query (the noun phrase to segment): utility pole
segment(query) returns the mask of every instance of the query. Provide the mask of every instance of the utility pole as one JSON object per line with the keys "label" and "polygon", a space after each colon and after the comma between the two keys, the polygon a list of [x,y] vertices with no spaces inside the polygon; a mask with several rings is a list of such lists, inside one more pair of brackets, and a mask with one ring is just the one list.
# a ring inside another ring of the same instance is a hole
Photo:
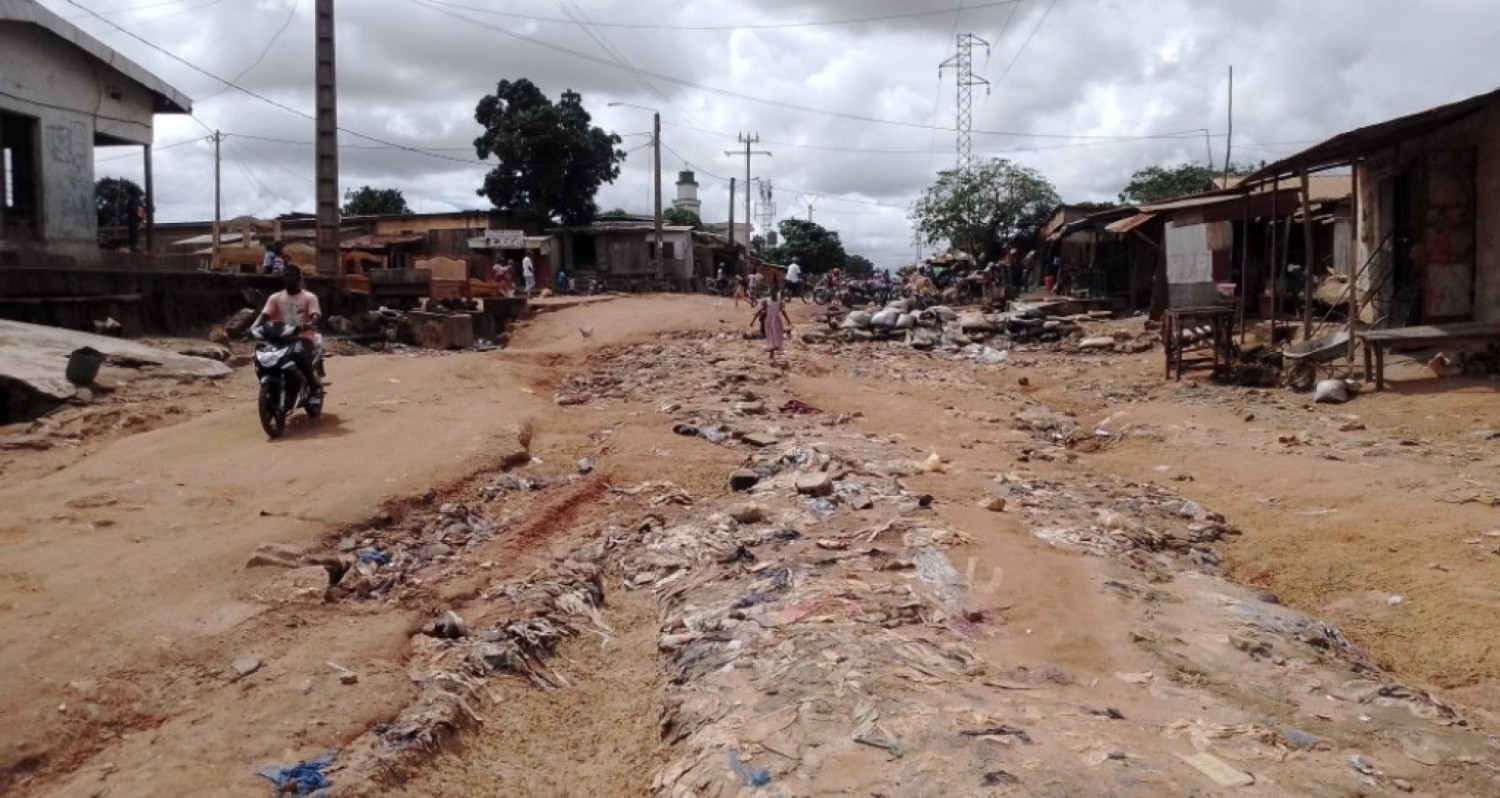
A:
{"label": "utility pole", "polygon": [[985,85],[987,95],[990,90],[989,80],[973,75],[973,49],[976,42],[983,45],[987,54],[991,45],[987,42],[971,33],[957,35],[957,52],[941,63],[939,69],[940,79],[947,68],[954,68],[957,72],[957,117],[956,121],[957,139],[957,168],[961,171],[968,171],[973,166],[972,143],[972,86]]}
{"label": "utility pole", "polygon": [[212,257],[211,266],[216,271],[220,264],[221,229],[222,211],[221,170],[221,143],[224,137],[220,131],[215,130],[212,137],[214,144],[214,176],[215,210],[213,230]]}
{"label": "utility pole", "polygon": [[1225,188],[1228,188],[1231,171],[1231,162],[1233,127],[1233,89],[1234,83],[1233,66],[1230,65],[1228,75],[1228,117],[1226,143],[1226,155],[1224,165],[1224,178]]}
{"label": "utility pole", "polygon": [[659,279],[663,273],[662,206],[661,145],[661,125],[659,112],[653,112],[653,142],[655,189],[654,228],[655,247],[654,270]]}
{"label": "utility pole", "polygon": [[[746,134],[738,135],[738,141],[744,144],[744,151],[726,151],[725,155],[732,156],[744,155],[745,161],[745,222],[753,227],[751,211],[751,158],[755,155],[772,156],[770,152],[762,150],[752,150],[751,146],[759,141],[758,134]],[[747,247],[749,242],[747,237]]]}
{"label": "utility pole", "polygon": [[735,222],[736,178],[731,177],[729,188],[729,214],[728,229],[730,249],[730,255],[733,262],[735,270],[739,271],[739,266],[737,252],[735,248]]}
{"label": "utility pole", "polygon": [[339,260],[339,237],[340,229],[336,63],[334,9],[334,0],[315,0],[315,76],[316,90],[315,137],[316,227],[317,271],[323,275],[337,275],[341,272]]}

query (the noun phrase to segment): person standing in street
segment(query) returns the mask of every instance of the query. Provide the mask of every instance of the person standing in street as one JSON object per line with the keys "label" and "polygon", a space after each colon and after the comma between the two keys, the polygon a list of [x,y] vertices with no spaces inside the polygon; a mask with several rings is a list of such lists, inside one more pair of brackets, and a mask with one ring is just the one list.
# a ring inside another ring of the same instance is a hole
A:
{"label": "person standing in street", "polygon": [[770,361],[776,363],[783,349],[785,335],[791,326],[791,322],[786,310],[781,287],[774,283],[770,289],[768,297],[758,306],[752,325],[759,323],[763,329]]}
{"label": "person standing in street", "polygon": [[522,264],[522,272],[525,294],[527,298],[531,297],[535,290],[535,277],[534,264],[529,254],[523,255]]}
{"label": "person standing in street", "polygon": [[786,277],[785,294],[794,298],[801,295],[802,287],[802,269],[794,257],[786,270]]}

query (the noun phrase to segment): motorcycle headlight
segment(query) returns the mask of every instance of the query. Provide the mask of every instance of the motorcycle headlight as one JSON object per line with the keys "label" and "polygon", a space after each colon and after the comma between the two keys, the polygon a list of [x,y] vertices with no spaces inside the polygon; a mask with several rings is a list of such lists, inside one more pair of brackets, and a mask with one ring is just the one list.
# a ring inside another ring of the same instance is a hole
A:
{"label": "motorcycle headlight", "polygon": [[255,359],[259,365],[269,368],[274,366],[281,358],[284,350],[272,349],[263,349],[255,352]]}

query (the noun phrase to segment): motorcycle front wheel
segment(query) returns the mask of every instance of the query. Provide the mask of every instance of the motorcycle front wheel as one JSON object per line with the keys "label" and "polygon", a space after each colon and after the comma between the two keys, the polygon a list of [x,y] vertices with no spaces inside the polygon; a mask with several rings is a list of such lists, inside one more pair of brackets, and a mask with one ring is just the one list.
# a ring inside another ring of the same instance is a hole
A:
{"label": "motorcycle front wheel", "polygon": [[286,424],[286,414],[268,386],[261,386],[258,403],[259,407],[259,417],[263,429],[271,440],[278,438],[285,432]]}
{"label": "motorcycle front wheel", "polygon": [[819,287],[813,290],[812,294],[813,300],[816,304],[821,306],[829,304],[832,298],[832,294],[828,289]]}

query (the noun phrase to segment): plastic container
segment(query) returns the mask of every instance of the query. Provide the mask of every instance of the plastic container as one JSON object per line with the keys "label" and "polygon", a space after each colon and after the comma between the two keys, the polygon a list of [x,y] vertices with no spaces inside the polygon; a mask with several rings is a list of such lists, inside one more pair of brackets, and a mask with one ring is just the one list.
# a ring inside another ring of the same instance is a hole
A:
{"label": "plastic container", "polygon": [[91,385],[97,377],[100,370],[106,359],[104,354],[90,347],[84,347],[74,351],[70,354],[65,374],[69,382],[75,385],[84,386]]}

